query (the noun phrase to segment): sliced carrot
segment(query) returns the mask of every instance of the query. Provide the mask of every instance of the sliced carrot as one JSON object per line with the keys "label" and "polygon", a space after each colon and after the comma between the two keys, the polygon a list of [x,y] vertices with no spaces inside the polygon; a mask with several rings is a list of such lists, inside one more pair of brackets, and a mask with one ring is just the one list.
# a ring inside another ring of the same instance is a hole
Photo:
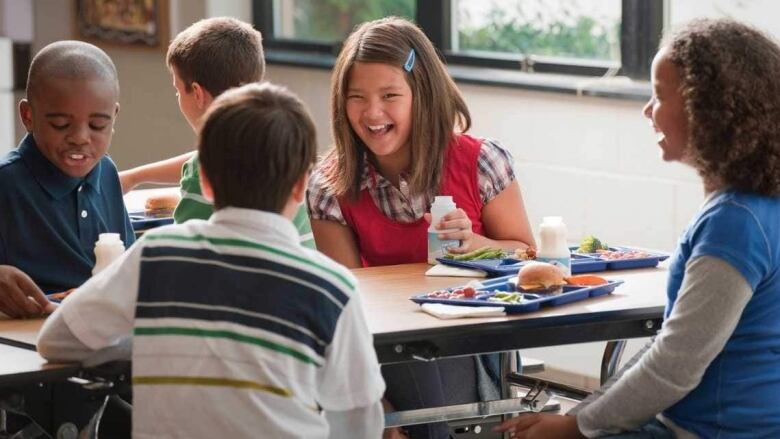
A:
{"label": "sliced carrot", "polygon": [[601,277],[594,275],[587,274],[581,275],[571,276],[565,279],[568,284],[573,285],[577,285],[594,286],[607,284],[609,282],[607,280]]}

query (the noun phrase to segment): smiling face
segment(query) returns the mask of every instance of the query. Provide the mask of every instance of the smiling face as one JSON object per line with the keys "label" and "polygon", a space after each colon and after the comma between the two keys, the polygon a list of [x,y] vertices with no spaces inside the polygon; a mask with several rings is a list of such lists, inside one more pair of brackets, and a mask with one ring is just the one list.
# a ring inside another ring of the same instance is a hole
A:
{"label": "smiling face", "polygon": [[70,79],[54,77],[39,81],[34,94],[20,103],[20,114],[27,131],[32,134],[40,151],[46,158],[66,175],[78,178],[86,176],[94,167],[107,151],[112,137],[114,124],[119,108],[116,84],[112,81],[98,78],[86,79]]}
{"label": "smiling face", "polygon": [[380,165],[384,162],[401,163],[403,167],[408,166],[410,147],[410,137],[412,121],[412,92],[406,80],[404,71],[400,68],[380,63],[369,63],[357,62],[352,66],[349,74],[346,98],[346,112],[351,127],[358,136],[375,156]]}
{"label": "smiling face", "polygon": [[651,78],[653,87],[653,96],[643,109],[643,113],[650,121],[652,126],[658,135],[658,144],[661,149],[661,153],[663,161],[686,161],[686,151],[688,147],[688,116],[685,106],[685,102],[681,92],[681,81],[676,66],[668,59],[668,50],[665,46],[656,55],[652,64]]}

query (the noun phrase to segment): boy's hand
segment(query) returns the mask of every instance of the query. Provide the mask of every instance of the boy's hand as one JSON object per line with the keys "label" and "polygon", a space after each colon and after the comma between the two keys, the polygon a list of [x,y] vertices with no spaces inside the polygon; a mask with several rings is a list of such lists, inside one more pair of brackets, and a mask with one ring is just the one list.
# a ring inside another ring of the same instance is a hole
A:
{"label": "boy's hand", "polygon": [[51,312],[56,308],[46,297],[34,282],[27,275],[17,268],[9,265],[0,265],[0,311],[12,318],[23,318],[40,316],[46,312]]}
{"label": "boy's hand", "polygon": [[495,432],[509,432],[511,437],[521,439],[535,439],[539,438],[558,439],[579,439],[585,437],[579,431],[575,417],[550,414],[524,414],[506,421],[492,430]]}

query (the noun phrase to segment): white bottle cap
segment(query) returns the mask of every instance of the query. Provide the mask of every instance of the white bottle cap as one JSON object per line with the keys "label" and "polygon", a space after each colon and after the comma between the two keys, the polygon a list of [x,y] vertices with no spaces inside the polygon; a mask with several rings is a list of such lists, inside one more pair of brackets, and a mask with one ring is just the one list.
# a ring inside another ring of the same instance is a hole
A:
{"label": "white bottle cap", "polygon": [[119,233],[100,233],[99,236],[98,242],[105,242],[109,243],[119,241],[121,242]]}
{"label": "white bottle cap", "polygon": [[451,196],[435,196],[434,203],[435,204],[440,204],[445,205],[449,204],[454,205],[453,197]]}

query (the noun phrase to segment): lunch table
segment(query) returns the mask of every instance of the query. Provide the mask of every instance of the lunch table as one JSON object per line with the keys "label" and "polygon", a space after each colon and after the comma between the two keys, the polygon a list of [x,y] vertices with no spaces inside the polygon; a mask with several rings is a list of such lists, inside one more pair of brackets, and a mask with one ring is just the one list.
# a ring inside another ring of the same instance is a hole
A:
{"label": "lunch table", "polygon": [[612,294],[528,313],[486,318],[470,318],[441,320],[425,313],[408,298],[413,295],[466,284],[469,279],[446,277],[425,277],[428,264],[409,264],[405,265],[365,268],[352,271],[358,279],[369,328],[374,338],[374,345],[380,363],[386,364],[409,361],[432,361],[439,358],[499,352],[501,356],[502,400],[392,413],[386,415],[387,426],[393,426],[499,415],[542,408],[533,406],[534,400],[513,398],[509,378],[514,369],[514,351],[521,349],[601,341],[608,341],[601,364],[602,382],[616,372],[626,339],[652,336],[660,329],[664,310],[667,273],[666,267],[598,273],[607,279],[625,281]]}
{"label": "lunch table", "polygon": [[[470,279],[454,277],[428,277],[423,274],[430,267],[426,264],[409,264],[404,265],[364,268],[352,270],[358,281],[364,309],[380,364],[386,364],[410,361],[432,361],[440,358],[502,352],[502,376],[506,377],[512,368],[510,352],[520,349],[600,341],[610,341],[602,363],[602,380],[615,372],[622,350],[620,340],[652,336],[660,329],[664,310],[667,272],[664,264],[656,268],[599,273],[606,278],[625,281],[612,294],[528,313],[496,317],[441,320],[423,312],[418,305],[408,299],[412,295],[465,284]],[[502,414],[527,410],[526,401],[510,398],[508,382],[503,381],[502,391],[506,399],[493,402],[392,413],[388,415],[388,425],[399,425]],[[0,342],[33,350],[43,319],[27,320],[0,320]],[[46,367],[39,367],[41,375],[45,373]]]}

